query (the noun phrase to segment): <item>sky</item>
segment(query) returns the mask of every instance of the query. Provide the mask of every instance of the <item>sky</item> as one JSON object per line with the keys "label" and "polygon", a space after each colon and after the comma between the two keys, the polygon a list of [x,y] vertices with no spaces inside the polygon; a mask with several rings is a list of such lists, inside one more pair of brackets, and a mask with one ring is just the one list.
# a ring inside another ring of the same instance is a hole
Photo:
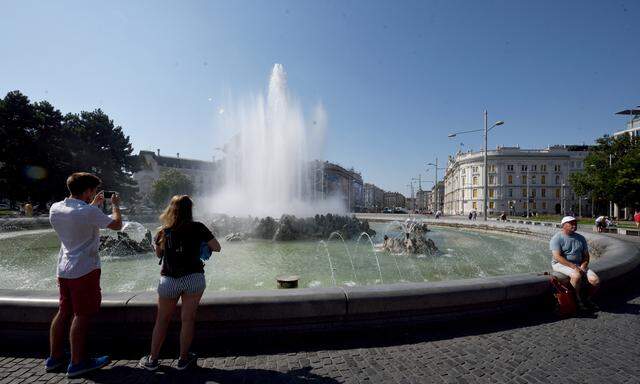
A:
{"label": "sky", "polygon": [[426,166],[437,158],[441,164],[459,148],[481,150],[482,134],[476,133],[447,138],[450,132],[483,128],[483,110],[488,110],[490,122],[503,119],[506,123],[490,133],[489,148],[497,145],[539,149],[554,144],[590,144],[597,138],[623,128],[626,119],[613,113],[640,104],[639,58],[640,2],[632,1],[279,1],[60,1],[0,0],[0,96],[17,89],[34,101],[47,100],[64,113],[101,108],[129,135],[136,151],[161,149],[161,153],[209,161],[226,139],[217,132],[229,100],[265,92],[273,63],[282,63],[288,75],[288,86],[308,115],[319,102],[324,106],[328,120],[324,158],[361,172],[365,182],[409,195],[409,182],[420,174],[423,180],[434,180],[433,166]]}

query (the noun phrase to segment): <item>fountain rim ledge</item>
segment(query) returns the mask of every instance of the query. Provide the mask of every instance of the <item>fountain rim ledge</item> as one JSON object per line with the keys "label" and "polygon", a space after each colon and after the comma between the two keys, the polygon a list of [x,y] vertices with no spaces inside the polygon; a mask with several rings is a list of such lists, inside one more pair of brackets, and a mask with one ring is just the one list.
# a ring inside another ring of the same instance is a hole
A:
{"label": "fountain rim ledge", "polygon": [[[472,317],[493,316],[541,303],[550,296],[551,288],[548,275],[533,272],[520,274],[433,282],[384,284],[359,286],[341,286],[321,288],[304,288],[285,290],[261,290],[204,292],[197,316],[199,338],[239,332],[253,332],[334,330],[365,325],[376,326],[391,326],[396,323],[442,321]],[[58,291],[39,291],[0,289],[0,337],[34,335],[45,337],[50,322],[58,309]],[[148,338],[156,315],[157,294],[153,291],[146,292],[104,293],[100,313],[95,317],[96,327],[109,332],[123,332],[133,339],[141,337]],[[587,238],[595,241],[603,250],[599,258],[591,262],[591,267],[600,277],[603,290],[618,280],[622,280],[640,268],[640,249],[626,241],[598,234],[584,233]],[[428,221],[431,225],[497,230],[504,229],[492,222],[466,223],[462,221],[441,221]],[[549,228],[510,223],[511,227],[546,237],[550,235]],[[551,273],[565,280],[562,275]]]}

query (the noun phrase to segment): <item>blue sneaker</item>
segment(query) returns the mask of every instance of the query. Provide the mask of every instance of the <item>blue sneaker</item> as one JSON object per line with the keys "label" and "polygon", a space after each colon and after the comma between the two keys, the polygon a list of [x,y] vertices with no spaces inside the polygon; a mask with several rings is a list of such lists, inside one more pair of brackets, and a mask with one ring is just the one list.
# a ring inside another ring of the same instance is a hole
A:
{"label": "blue sneaker", "polygon": [[104,356],[96,358],[88,359],[80,363],[75,364],[70,363],[68,367],[67,373],[67,377],[71,378],[76,377],[85,373],[95,370],[99,369],[109,364],[110,360],[109,356]]}
{"label": "blue sneaker", "polygon": [[57,359],[52,357],[48,357],[45,361],[45,368],[46,372],[51,372],[57,370],[63,366],[68,359],[61,358]]}

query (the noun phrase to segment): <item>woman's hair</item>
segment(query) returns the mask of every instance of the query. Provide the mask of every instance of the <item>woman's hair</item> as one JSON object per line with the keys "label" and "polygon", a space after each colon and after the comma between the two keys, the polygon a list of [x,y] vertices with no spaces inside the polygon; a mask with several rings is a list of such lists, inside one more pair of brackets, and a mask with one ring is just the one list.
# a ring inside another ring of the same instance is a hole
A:
{"label": "woman's hair", "polygon": [[174,195],[169,204],[159,217],[161,224],[161,226],[158,238],[158,243],[162,249],[164,246],[164,229],[176,229],[186,222],[190,222],[193,220],[192,211],[193,203],[188,195]]}
{"label": "woman's hair", "polygon": [[193,203],[188,195],[174,195],[169,204],[159,217],[162,225],[162,229],[172,228],[176,228],[185,223],[193,221],[192,211]]}

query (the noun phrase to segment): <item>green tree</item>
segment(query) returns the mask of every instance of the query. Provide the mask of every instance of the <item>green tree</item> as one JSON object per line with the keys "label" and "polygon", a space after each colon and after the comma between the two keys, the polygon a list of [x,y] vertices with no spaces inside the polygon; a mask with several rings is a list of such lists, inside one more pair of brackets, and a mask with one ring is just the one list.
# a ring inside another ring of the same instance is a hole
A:
{"label": "green tree", "polygon": [[79,171],[87,171],[95,173],[102,179],[105,188],[119,190],[126,201],[135,198],[136,187],[131,175],[138,169],[137,157],[132,154],[133,150],[128,136],[124,135],[122,128],[114,125],[113,121],[101,110],[63,115],[49,103],[44,101],[33,103],[19,91],[11,91],[0,102],[0,183],[0,198],[8,198],[12,201],[23,201],[29,199],[35,202],[44,203],[52,199],[59,199],[67,194],[65,183],[67,175]]}
{"label": "green tree", "polygon": [[571,184],[578,196],[589,196],[599,201],[612,201],[624,207],[636,208],[640,207],[640,140],[632,138],[627,134],[614,137],[607,136],[597,139],[596,144],[590,151],[584,162],[584,171],[569,176]]}
{"label": "green tree", "polygon": [[194,190],[194,186],[191,180],[184,174],[174,169],[170,169],[161,173],[160,178],[154,182],[152,186],[151,199],[156,208],[160,209],[167,205],[172,196],[185,194],[188,195],[192,194]]}

